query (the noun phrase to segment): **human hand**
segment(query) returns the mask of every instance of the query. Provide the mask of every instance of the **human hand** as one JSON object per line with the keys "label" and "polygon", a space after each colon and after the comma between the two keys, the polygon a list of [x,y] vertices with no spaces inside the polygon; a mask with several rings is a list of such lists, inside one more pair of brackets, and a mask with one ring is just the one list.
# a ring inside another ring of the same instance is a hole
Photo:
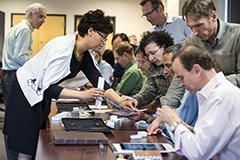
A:
{"label": "human hand", "polygon": [[120,105],[122,108],[130,110],[134,110],[135,107],[136,109],[136,101],[134,100],[125,100],[121,102]]}
{"label": "human hand", "polygon": [[104,90],[99,88],[91,88],[89,89],[81,92],[83,92],[83,93],[81,97],[83,99],[88,100],[86,99],[91,99],[102,100],[102,98],[104,95]]}
{"label": "human hand", "polygon": [[156,114],[157,112],[158,117],[161,117],[162,121],[168,123],[170,125],[171,125],[175,122],[181,121],[181,119],[178,114],[176,110],[177,109],[173,109],[168,106],[164,105],[164,107],[163,105],[161,109],[160,107],[158,108]]}
{"label": "human hand", "polygon": [[148,133],[148,135],[153,135],[158,133],[162,131],[163,125],[162,121],[160,117],[157,117],[148,127],[147,129]]}
{"label": "human hand", "polygon": [[119,104],[122,108],[130,110],[135,109],[136,109],[137,104],[138,104],[137,100],[131,97],[123,95],[124,96],[121,96],[122,99],[119,103]]}
{"label": "human hand", "polygon": [[142,116],[143,118],[145,113],[143,112],[134,112],[134,111],[127,117],[130,119],[134,121],[138,121],[142,119]]}

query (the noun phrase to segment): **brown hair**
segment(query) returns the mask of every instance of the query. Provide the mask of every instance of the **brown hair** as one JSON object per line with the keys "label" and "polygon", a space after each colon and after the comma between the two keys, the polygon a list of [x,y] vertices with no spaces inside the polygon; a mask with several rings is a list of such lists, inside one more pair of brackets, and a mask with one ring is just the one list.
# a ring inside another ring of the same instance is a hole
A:
{"label": "brown hair", "polygon": [[203,16],[208,17],[210,17],[212,13],[212,11],[216,11],[216,8],[212,0],[186,0],[182,8],[182,16],[184,20],[184,17],[189,16],[193,18],[194,19],[199,19]]}
{"label": "brown hair", "polygon": [[116,47],[114,50],[119,56],[123,56],[124,52],[125,52],[131,55],[134,55],[134,51],[132,46],[127,42],[120,42]]}
{"label": "brown hair", "polygon": [[160,0],[142,0],[140,3],[141,6],[143,6],[148,2],[150,2],[152,5],[152,9],[159,7],[159,5],[162,6],[162,7],[164,11],[164,5],[162,1]]}

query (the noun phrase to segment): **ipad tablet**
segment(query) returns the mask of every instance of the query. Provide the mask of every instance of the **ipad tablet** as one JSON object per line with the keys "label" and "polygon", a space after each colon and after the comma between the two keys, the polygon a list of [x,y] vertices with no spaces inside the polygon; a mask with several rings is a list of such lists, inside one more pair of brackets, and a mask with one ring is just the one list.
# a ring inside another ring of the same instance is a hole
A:
{"label": "ipad tablet", "polygon": [[162,153],[166,153],[175,152],[174,148],[169,144],[167,143],[131,143],[127,142],[129,143],[115,143],[109,144],[111,149],[112,149],[115,154],[132,154],[134,150],[159,150],[161,154]]}

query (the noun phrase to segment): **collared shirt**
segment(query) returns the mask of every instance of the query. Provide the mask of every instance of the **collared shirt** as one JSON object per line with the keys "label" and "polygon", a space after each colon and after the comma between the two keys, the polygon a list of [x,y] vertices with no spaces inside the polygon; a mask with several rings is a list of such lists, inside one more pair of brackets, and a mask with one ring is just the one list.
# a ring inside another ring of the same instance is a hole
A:
{"label": "collared shirt", "polygon": [[224,76],[222,72],[220,72],[213,77],[197,94],[199,105],[199,117],[194,128],[194,133],[190,132],[185,126],[179,125],[176,129],[174,134],[175,138],[175,148],[178,154],[182,154],[189,159],[193,160],[197,159],[202,160],[206,160],[211,158],[216,157],[221,160],[231,159],[232,160],[240,160],[240,115],[239,117],[240,110],[240,101],[239,97],[240,93],[240,89],[230,83]]}
{"label": "collared shirt", "polygon": [[163,72],[163,66],[156,66],[155,64],[151,64],[148,71],[147,76],[146,82],[144,84],[141,90],[138,94],[134,95],[133,98],[137,99],[138,103],[138,107],[140,108],[148,104],[154,100],[160,105],[159,97],[160,99],[160,97],[165,95],[167,92],[169,85],[169,83],[164,73]]}
{"label": "collared shirt", "polygon": [[[203,44],[207,50],[208,50],[212,57],[215,63],[217,72],[218,71],[222,71],[228,80],[232,83],[240,88],[240,25],[238,24],[227,23],[222,21],[218,18],[219,30],[219,31],[215,40],[214,44],[212,44],[207,41],[201,41],[201,39],[193,35],[188,36],[186,40],[185,41],[184,45],[189,44],[195,43],[196,44]],[[166,95],[166,96],[162,97],[161,99],[161,103],[175,107],[179,106],[180,99],[181,99],[184,92],[184,89],[179,86],[180,80],[181,79],[175,78],[174,78]]]}
{"label": "collared shirt", "polygon": [[168,16],[166,22],[162,27],[158,26],[152,26],[150,29],[150,31],[165,31],[169,33],[170,35],[174,40],[174,44],[179,43],[183,43],[186,37],[192,32],[190,28],[186,25],[186,23],[183,19],[178,16]]}
{"label": "collared shirt", "polygon": [[239,87],[240,87],[240,25],[238,24],[228,23],[224,22],[219,19],[218,18],[219,30],[219,31],[215,39],[213,44],[212,44],[208,41],[202,41],[197,37],[192,35],[187,38],[186,40],[186,44],[194,42],[198,44],[202,42],[211,55],[215,63],[217,72],[221,71],[226,75],[228,80],[229,80],[235,85]]}
{"label": "collared shirt", "polygon": [[142,74],[140,69],[138,69],[136,62],[136,60],[134,60],[127,64],[125,68],[124,73],[119,84],[117,85],[116,90],[118,92],[124,95],[131,96],[136,94],[140,91],[143,84],[145,78]]}
{"label": "collared shirt", "polygon": [[34,29],[31,25],[27,20],[22,20],[22,21],[10,29],[10,30],[4,42],[3,50],[2,55],[2,69],[5,70],[16,70],[32,57],[32,33]]}

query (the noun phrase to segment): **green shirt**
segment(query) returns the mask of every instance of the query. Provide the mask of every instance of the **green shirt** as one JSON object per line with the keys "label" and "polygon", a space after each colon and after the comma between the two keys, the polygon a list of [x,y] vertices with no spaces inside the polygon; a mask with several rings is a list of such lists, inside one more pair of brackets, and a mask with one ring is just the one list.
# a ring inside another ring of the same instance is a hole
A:
{"label": "green shirt", "polygon": [[140,91],[142,86],[144,82],[145,77],[142,74],[141,70],[137,68],[136,60],[134,60],[127,64],[125,68],[124,73],[119,84],[117,85],[116,90],[118,92],[124,95],[131,96],[135,95],[136,94]]}

